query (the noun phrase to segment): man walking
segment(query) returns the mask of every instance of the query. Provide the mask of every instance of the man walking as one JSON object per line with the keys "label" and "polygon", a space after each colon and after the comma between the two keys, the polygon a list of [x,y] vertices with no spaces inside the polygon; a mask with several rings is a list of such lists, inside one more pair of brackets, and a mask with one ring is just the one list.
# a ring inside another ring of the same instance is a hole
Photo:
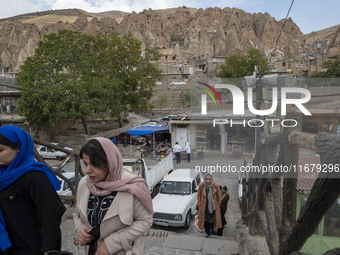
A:
{"label": "man walking", "polygon": [[190,150],[189,142],[187,142],[185,148],[184,146],[183,151],[186,151],[187,155],[187,161],[190,162],[191,148]]}
{"label": "man walking", "polygon": [[173,152],[175,155],[176,161],[178,165],[180,162],[181,155],[180,154],[182,150],[183,149],[179,146],[178,142],[176,142],[173,148]]}

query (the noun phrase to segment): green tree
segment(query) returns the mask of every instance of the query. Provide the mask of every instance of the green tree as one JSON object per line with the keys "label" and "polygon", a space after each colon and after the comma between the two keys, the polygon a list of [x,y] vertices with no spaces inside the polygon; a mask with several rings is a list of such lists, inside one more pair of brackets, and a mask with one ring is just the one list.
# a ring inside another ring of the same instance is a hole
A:
{"label": "green tree", "polygon": [[177,34],[171,34],[170,41],[174,44],[178,43],[179,44],[183,44],[184,40],[182,36]]}
{"label": "green tree", "polygon": [[263,75],[269,71],[269,67],[268,66],[267,61],[264,55],[260,50],[255,48],[250,48],[246,54],[232,54],[226,57],[225,62],[221,66],[219,71],[218,76],[222,78],[238,78],[246,76],[249,76],[253,74],[255,65],[257,65],[259,70],[260,74]]}
{"label": "green tree", "polygon": [[328,60],[322,63],[322,67],[326,69],[326,71],[317,73],[312,75],[311,77],[324,78],[339,78],[340,76],[340,57],[338,57],[334,60]]}
{"label": "green tree", "polygon": [[[148,49],[141,53],[141,42],[129,36],[120,37],[117,33],[110,37],[85,35],[79,32],[67,30],[61,30],[56,34],[48,34],[39,43],[34,56],[27,58],[19,74],[19,86],[23,89],[19,105],[19,114],[25,116],[28,122],[37,130],[44,124],[55,126],[61,119],[68,118],[75,120],[81,119],[87,134],[89,134],[85,118],[95,113],[102,115],[109,113],[113,116],[118,117],[123,113],[129,111],[138,112],[150,110],[149,101],[152,95],[155,81],[159,79],[161,72],[154,64],[159,58],[159,53]],[[36,90],[41,93],[31,93]]]}

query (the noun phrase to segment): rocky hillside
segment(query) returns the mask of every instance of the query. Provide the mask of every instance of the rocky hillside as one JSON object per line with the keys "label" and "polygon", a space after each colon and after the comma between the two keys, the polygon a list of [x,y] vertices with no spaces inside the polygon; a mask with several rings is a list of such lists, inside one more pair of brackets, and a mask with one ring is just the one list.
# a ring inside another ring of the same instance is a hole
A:
{"label": "rocky hillside", "polygon": [[[188,56],[193,59],[200,59],[213,56],[219,56],[223,57],[234,52],[242,52],[251,47],[257,47],[264,50],[268,54],[272,51],[282,27],[284,20],[277,21],[267,13],[248,13],[242,10],[233,8],[218,8],[198,9],[179,7],[179,8],[160,10],[145,10],[139,13],[127,13],[115,11],[100,13],[89,13],[77,9],[61,10],[31,13],[0,20],[0,61],[1,67],[8,71],[17,71],[27,57],[33,55],[38,42],[45,34],[57,31],[64,28],[71,29],[94,35],[99,34],[104,34],[108,35],[114,32],[125,34],[131,34],[142,41],[144,47],[160,49],[174,47],[176,42],[184,54],[184,58]],[[303,50],[304,44],[304,36],[297,25],[290,18],[286,24],[276,48],[282,57],[293,58]]]}

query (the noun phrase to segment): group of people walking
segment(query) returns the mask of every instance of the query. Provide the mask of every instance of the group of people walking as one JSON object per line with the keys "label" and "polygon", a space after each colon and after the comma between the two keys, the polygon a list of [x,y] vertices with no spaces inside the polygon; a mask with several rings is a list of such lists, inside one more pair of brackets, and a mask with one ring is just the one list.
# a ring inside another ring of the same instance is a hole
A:
{"label": "group of people walking", "polygon": [[[118,148],[108,139],[100,137],[88,139],[80,150],[80,156],[84,163],[86,176],[79,181],[75,209],[73,215],[75,230],[75,245],[85,246],[86,255],[133,254],[143,254],[143,237],[152,225],[153,207],[149,190],[144,179],[133,175],[123,169],[122,158]],[[44,164],[34,160],[34,144],[31,136],[21,128],[9,125],[0,127],[0,255],[32,255],[55,254],[61,249],[61,233],[60,226],[62,217],[66,209],[56,191],[60,189],[60,181],[51,169]],[[199,214],[198,228],[201,233],[204,227],[207,236],[214,234],[222,235],[223,225],[227,222],[223,221],[229,197],[225,186],[221,195],[220,187],[212,178],[211,174],[206,174],[203,182],[199,185],[197,195]],[[190,148],[188,143],[188,149],[190,155]]]}
{"label": "group of people walking", "polygon": [[176,142],[173,148],[173,152],[175,156],[176,162],[178,164],[180,163],[181,159],[181,152],[184,151],[186,152],[187,156],[187,162],[190,162],[191,150],[189,143],[190,142],[186,142],[185,147],[183,148]]}

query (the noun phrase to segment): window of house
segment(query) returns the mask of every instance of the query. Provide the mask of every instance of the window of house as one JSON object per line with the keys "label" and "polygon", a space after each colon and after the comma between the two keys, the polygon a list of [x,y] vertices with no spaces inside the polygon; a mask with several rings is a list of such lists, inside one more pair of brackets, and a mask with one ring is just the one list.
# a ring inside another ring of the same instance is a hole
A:
{"label": "window of house", "polygon": [[10,106],[13,106],[14,104],[14,98],[12,97],[5,97],[4,102],[5,100],[5,105],[8,106],[6,105]]}
{"label": "window of house", "polygon": [[286,66],[286,62],[282,62],[282,66],[285,67]]}
{"label": "window of house", "polygon": [[333,126],[332,125],[332,121],[330,120],[324,120],[321,126],[321,128],[320,132],[323,133],[332,133]]}
{"label": "window of house", "polygon": [[15,107],[14,104],[14,98],[12,97],[5,97],[4,100],[5,106],[4,111],[5,109],[6,113],[10,113],[14,111],[15,110],[14,107]]}
{"label": "window of house", "polygon": [[318,131],[319,127],[319,124],[316,122],[304,122],[306,123],[302,123],[302,131],[305,132],[317,134],[319,130]]}

